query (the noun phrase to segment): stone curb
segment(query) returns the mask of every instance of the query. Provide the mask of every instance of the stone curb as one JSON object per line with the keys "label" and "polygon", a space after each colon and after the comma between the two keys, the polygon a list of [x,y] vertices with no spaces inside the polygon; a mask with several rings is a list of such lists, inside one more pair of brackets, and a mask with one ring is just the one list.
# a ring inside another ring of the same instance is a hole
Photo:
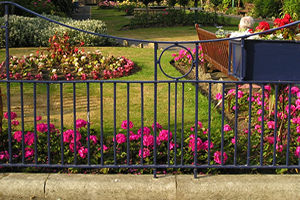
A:
{"label": "stone curb", "polygon": [[157,199],[173,200],[196,199],[282,199],[300,199],[300,175],[224,175],[200,176],[195,180],[192,175],[173,175],[165,176],[154,179],[152,175],[102,175],[80,174],[38,174],[16,173],[2,173],[0,176],[0,199],[24,199],[75,200],[79,199],[83,200],[96,199]]}

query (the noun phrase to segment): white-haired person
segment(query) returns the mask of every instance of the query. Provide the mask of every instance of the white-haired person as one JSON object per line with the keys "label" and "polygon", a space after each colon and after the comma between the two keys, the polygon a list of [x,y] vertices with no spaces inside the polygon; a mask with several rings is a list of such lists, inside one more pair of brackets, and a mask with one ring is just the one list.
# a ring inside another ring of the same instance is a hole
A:
{"label": "white-haired person", "polygon": [[242,36],[252,34],[253,32],[254,20],[253,18],[249,16],[244,16],[246,17],[242,17],[238,26],[239,27],[239,31],[233,32],[230,34],[230,38]]}

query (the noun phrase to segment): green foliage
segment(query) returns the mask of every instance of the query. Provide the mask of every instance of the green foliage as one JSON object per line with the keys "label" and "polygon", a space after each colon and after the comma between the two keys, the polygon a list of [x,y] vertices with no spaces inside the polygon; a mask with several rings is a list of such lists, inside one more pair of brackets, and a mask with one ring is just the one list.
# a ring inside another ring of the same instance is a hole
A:
{"label": "green foliage", "polygon": [[292,17],[293,18],[299,20],[300,18],[300,0],[285,0],[283,3],[283,13],[289,13]]}
{"label": "green foliage", "polygon": [[[9,43],[10,47],[44,46],[48,46],[48,39],[56,33],[60,35],[67,31],[70,37],[70,42],[73,43],[77,41],[85,41],[87,46],[105,45],[109,45],[112,41],[105,38],[87,34],[52,23],[40,18],[36,18],[17,16],[12,15],[9,19],[9,34],[10,32]],[[75,20],[68,18],[62,18],[62,17],[46,15],[47,17],[65,24],[71,26],[93,32],[104,34],[106,33],[106,25],[102,21],[98,20],[89,20],[83,21]],[[0,46],[5,46],[5,33],[3,28],[0,33]],[[1,18],[0,23],[3,24],[3,18]]]}
{"label": "green foliage", "polygon": [[[194,25],[195,21],[195,14],[193,13],[187,13],[189,14],[179,10],[169,9],[167,10],[159,13],[149,14],[148,15],[145,13],[136,15],[131,19],[130,28],[149,27],[157,26],[162,27],[174,26],[179,25]],[[223,16],[217,16],[216,14],[207,12],[198,12],[197,15],[197,20],[196,18],[197,23],[204,25],[213,25],[217,24],[222,25],[228,25],[230,21],[226,20]]]}
{"label": "green foliage", "polygon": [[258,16],[265,18],[277,17],[279,15],[280,11],[282,5],[280,0],[256,0],[254,1],[255,7],[255,15]]}
{"label": "green foliage", "polygon": [[179,0],[179,4],[184,7],[186,7],[187,6],[189,1],[187,0]]}
{"label": "green foliage", "polygon": [[70,16],[72,13],[73,4],[72,6],[72,0],[51,0],[61,12],[65,13],[68,16]]}
{"label": "green foliage", "polygon": [[[44,14],[42,13],[48,14],[62,16],[64,16],[69,13],[64,13],[53,1],[43,0],[38,1],[26,0],[15,0],[12,2],[14,2],[24,7],[40,14]],[[10,6],[10,13],[12,14],[24,16],[31,16],[33,15],[23,10],[13,6]],[[3,8],[0,13],[3,15]]]}
{"label": "green foliage", "polygon": [[176,3],[176,0],[167,0],[167,3],[169,7],[174,7]]}

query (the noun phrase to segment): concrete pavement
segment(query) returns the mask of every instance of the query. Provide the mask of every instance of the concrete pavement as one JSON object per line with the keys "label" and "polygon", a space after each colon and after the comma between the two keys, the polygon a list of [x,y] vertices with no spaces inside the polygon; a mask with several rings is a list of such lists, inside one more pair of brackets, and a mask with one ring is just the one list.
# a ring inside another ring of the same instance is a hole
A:
{"label": "concrete pavement", "polygon": [[300,199],[300,175],[214,175],[208,176],[202,175],[198,178],[194,180],[193,175],[170,175],[164,176],[154,179],[152,175],[118,175],[66,174],[44,174],[22,173],[2,173],[0,176],[0,199],[24,199],[75,200],[79,199],[83,200],[96,199],[117,199],[121,200],[126,199],[157,199],[174,200],[178,199],[182,200],[187,199],[270,199]]}

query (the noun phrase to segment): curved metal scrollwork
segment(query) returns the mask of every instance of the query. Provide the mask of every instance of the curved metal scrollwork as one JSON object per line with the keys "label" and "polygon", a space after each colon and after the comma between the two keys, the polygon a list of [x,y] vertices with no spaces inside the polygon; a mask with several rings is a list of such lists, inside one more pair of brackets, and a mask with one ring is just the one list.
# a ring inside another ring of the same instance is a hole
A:
{"label": "curved metal scrollwork", "polygon": [[[186,77],[192,70],[195,65],[195,60],[193,56],[191,51],[186,47],[181,45],[175,44],[173,45],[172,45],[166,48],[162,51],[158,60],[158,64],[160,69],[163,74],[169,78],[178,80],[179,79]],[[175,77],[171,76],[166,73],[163,69],[161,65],[161,60],[162,56],[164,53],[166,51],[174,47],[179,47],[184,49],[190,54],[192,59],[191,66],[188,72],[182,75],[183,76]]]}

